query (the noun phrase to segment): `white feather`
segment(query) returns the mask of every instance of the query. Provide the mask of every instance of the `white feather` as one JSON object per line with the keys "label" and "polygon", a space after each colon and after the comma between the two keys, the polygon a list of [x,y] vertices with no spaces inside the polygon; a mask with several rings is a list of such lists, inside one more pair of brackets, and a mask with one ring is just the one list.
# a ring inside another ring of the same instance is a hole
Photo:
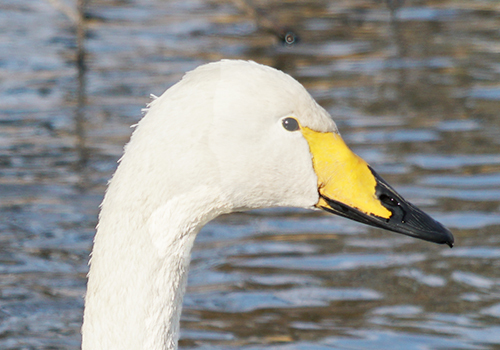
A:
{"label": "white feather", "polygon": [[103,201],[91,260],[83,328],[83,350],[177,349],[180,314],[192,246],[197,233],[204,224],[220,214],[245,209],[281,206],[312,207],[318,201],[317,178],[314,172],[308,144],[300,132],[291,132],[284,129],[281,122],[283,117],[294,116],[304,126],[320,131],[336,131],[336,126],[326,111],[320,107],[297,81],[280,71],[251,62],[226,60],[202,66],[186,74],[182,80],[148,105],[146,114],[135,129]]}

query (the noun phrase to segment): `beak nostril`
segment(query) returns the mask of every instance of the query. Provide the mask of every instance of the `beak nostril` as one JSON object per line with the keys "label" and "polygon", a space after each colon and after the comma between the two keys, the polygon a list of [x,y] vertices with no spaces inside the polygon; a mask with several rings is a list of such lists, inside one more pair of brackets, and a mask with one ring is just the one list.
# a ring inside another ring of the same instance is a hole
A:
{"label": "beak nostril", "polygon": [[396,199],[385,194],[381,194],[380,196],[379,194],[379,200],[384,204],[391,207],[395,207],[400,205],[400,204]]}
{"label": "beak nostril", "polygon": [[399,220],[403,225],[406,221],[406,217],[407,213],[404,207],[400,201],[397,198],[384,193],[383,193],[378,196],[378,197],[384,206],[390,210],[391,210],[392,214],[391,218],[394,220]]}

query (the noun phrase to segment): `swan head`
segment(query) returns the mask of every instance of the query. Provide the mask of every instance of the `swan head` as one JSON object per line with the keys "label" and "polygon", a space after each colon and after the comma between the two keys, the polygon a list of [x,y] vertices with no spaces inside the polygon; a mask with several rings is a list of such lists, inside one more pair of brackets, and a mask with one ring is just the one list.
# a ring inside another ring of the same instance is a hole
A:
{"label": "swan head", "polygon": [[[285,73],[253,62],[226,60],[201,66],[186,74],[183,79],[150,104],[146,116],[142,119],[127,146],[123,163],[129,158],[137,159],[141,165],[133,175],[137,180],[137,198],[155,198],[159,202],[190,191],[195,199],[198,192],[217,198],[210,206],[226,208],[222,212],[268,207],[289,206],[320,209],[367,224],[433,242],[453,245],[453,236],[446,228],[403,198],[376,173],[370,166],[347,147],[330,115],[314,101],[302,85]],[[145,193],[145,187],[155,188],[154,193]],[[155,182],[155,186],[140,186],[144,183]],[[134,189],[127,195],[134,197]]]}

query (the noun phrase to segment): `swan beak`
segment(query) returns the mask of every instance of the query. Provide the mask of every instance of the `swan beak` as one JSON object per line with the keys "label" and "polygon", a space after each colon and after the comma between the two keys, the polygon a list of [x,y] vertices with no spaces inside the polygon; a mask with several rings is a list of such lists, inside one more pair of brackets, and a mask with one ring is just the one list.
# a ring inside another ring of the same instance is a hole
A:
{"label": "swan beak", "polygon": [[320,197],[316,207],[324,210],[362,223],[400,233],[413,237],[441,244],[446,244],[452,248],[454,242],[454,238],[450,231],[421,210],[405,200],[362,159],[349,149],[338,133],[323,133],[314,131],[306,127],[301,127],[302,133],[308,142],[312,156],[314,169],[318,178],[318,188]]}

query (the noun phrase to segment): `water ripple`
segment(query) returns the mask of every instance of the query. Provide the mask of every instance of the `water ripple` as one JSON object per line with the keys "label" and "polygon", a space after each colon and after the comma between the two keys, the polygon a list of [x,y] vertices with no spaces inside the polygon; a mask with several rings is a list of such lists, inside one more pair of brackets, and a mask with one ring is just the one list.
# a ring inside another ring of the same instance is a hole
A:
{"label": "water ripple", "polygon": [[289,269],[295,269],[309,271],[350,270],[364,268],[383,268],[411,264],[423,260],[427,257],[423,254],[412,254],[406,255],[364,254],[344,254],[316,256],[282,257],[263,258],[259,257],[249,260],[242,259],[234,262],[233,265],[244,267],[259,267]]}

